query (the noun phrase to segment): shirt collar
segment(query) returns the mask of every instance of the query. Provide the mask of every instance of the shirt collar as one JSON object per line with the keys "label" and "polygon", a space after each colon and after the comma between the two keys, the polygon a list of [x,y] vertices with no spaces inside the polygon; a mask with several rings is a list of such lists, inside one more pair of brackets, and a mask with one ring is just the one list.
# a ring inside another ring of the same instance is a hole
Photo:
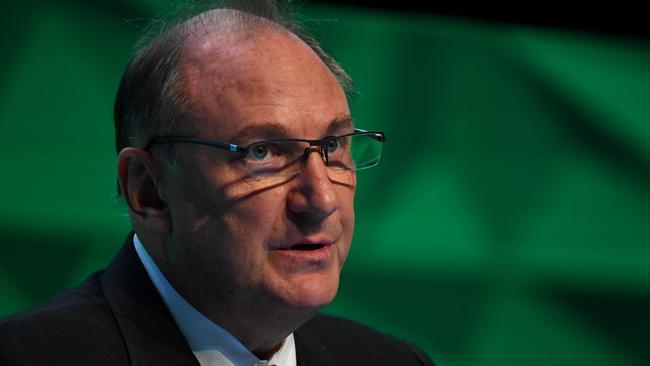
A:
{"label": "shirt collar", "polygon": [[[187,341],[190,348],[202,366],[214,365],[235,366],[255,366],[260,360],[247,349],[240,341],[206,317],[185,300],[171,285],[159,269],[142,244],[137,235],[133,235],[133,243],[136,251],[151,280],[168,308],[181,332]],[[269,359],[269,365],[286,366],[296,366],[295,345],[292,333],[283,341],[282,347]]]}

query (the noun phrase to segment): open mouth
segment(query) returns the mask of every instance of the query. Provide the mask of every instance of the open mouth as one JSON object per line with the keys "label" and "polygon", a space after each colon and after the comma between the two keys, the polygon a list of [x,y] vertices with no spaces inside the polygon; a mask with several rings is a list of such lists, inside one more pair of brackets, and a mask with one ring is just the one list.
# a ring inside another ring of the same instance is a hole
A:
{"label": "open mouth", "polygon": [[317,250],[322,248],[326,245],[322,244],[297,244],[290,247],[290,250],[307,251],[313,250]]}

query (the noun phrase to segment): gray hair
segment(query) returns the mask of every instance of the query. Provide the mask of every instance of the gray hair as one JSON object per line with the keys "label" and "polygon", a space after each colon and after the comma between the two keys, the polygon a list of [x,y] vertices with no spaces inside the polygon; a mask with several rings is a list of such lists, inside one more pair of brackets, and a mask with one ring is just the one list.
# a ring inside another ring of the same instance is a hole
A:
{"label": "gray hair", "polygon": [[189,38],[197,35],[198,30],[208,28],[195,25],[210,25],[210,31],[240,31],[253,33],[262,25],[272,25],[275,29],[292,33],[309,46],[335,76],[343,89],[349,97],[352,92],[352,85],[350,77],[332,57],[324,51],[315,38],[305,31],[294,19],[290,1],[257,0],[243,1],[239,0],[198,12],[197,9],[190,9],[185,16],[179,16],[156,31],[150,31],[136,47],[136,53],[126,69],[118,89],[114,107],[114,122],[117,153],[129,146],[144,148],[152,136],[172,133],[175,125],[183,119],[190,102],[183,92],[179,76],[184,47]]}

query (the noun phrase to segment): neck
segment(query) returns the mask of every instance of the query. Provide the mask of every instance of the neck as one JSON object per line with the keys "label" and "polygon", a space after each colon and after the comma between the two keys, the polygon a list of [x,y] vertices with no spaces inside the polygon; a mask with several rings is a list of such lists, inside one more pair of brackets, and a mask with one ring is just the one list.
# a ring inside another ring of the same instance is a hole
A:
{"label": "neck", "polygon": [[194,307],[211,320],[236,338],[259,359],[268,359],[279,350],[286,338],[314,315],[316,311],[279,309],[277,305],[258,298],[251,301],[226,304],[222,301],[213,302],[220,297],[215,295],[212,299],[198,299],[188,293],[187,301],[191,303]]}
{"label": "neck", "polygon": [[[270,298],[259,296],[247,295],[216,285],[209,279],[195,279],[188,275],[189,271],[177,270],[165,249],[165,245],[148,245],[144,243],[161,243],[164,238],[149,237],[145,235],[139,236],[149,254],[165,277],[179,294],[189,303],[206,317],[227,331],[238,340],[259,359],[268,359],[279,350],[287,336],[296,330],[316,313],[319,309],[301,309],[289,308]],[[197,286],[198,282],[205,286]],[[210,291],[205,290],[210,287]]]}

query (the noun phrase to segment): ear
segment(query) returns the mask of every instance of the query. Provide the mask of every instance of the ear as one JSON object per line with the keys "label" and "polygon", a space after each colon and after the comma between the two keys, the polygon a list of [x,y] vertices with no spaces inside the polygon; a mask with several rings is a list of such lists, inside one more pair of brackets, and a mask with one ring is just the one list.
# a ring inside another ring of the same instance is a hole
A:
{"label": "ear", "polygon": [[171,218],[167,204],[160,194],[158,183],[159,179],[153,159],[147,151],[132,147],[128,147],[120,151],[118,158],[118,176],[121,194],[129,208],[131,219],[143,228],[157,232],[167,232],[171,230]]}

